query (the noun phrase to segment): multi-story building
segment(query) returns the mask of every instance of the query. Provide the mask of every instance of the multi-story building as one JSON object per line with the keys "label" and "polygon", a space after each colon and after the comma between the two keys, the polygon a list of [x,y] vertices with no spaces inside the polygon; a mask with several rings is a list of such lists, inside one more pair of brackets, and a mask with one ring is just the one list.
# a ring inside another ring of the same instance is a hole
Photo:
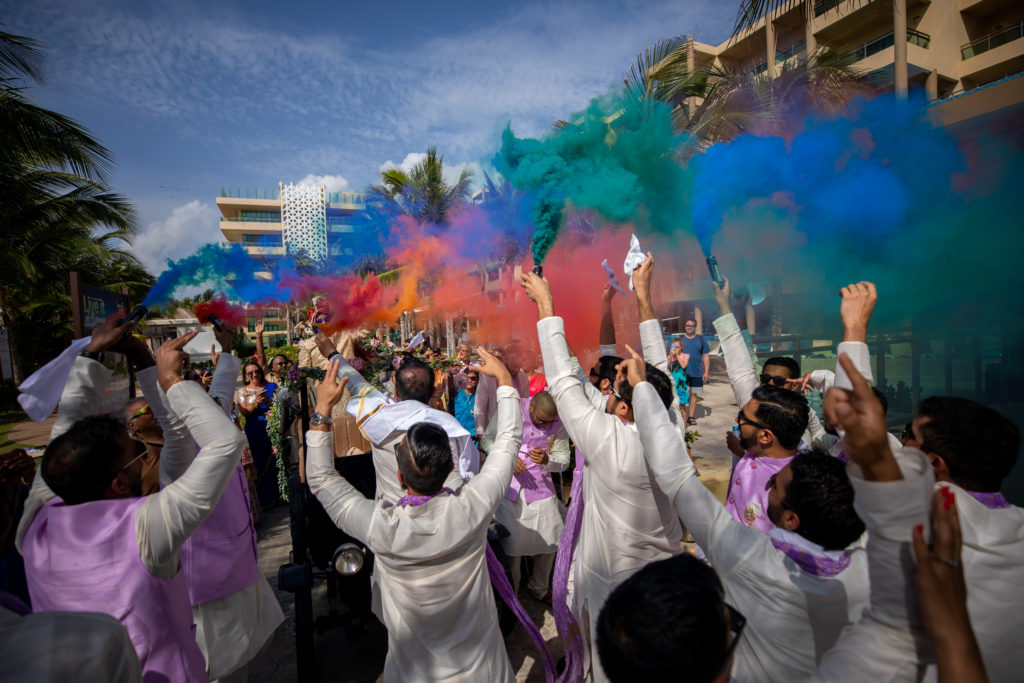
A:
{"label": "multi-story building", "polygon": [[825,46],[835,51],[848,65],[872,74],[901,92],[922,87],[930,99],[942,99],[984,86],[1024,70],[1024,6],[1018,0],[806,0],[788,3],[717,47],[693,41],[692,59],[694,64],[710,64],[739,71],[748,69],[775,74],[789,61]]}
{"label": "multi-story building", "polygon": [[[221,232],[228,243],[240,244],[253,256],[276,256],[303,251],[307,257],[319,260],[329,257],[341,260],[363,253],[362,240],[370,237],[366,214],[366,194],[350,192],[326,192],[323,187],[303,187],[280,184],[277,190],[255,190],[223,189],[216,203],[222,215],[220,221]],[[251,340],[255,340],[255,322],[261,316],[265,325],[264,340],[268,347],[288,343],[287,312],[271,308],[249,319],[246,333]]]}

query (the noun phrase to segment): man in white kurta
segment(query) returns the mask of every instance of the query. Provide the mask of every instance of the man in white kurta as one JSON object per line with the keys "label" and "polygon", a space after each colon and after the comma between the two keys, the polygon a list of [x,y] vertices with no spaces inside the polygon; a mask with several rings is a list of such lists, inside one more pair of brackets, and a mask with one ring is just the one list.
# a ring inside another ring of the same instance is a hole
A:
{"label": "man in white kurta", "polygon": [[726,600],[756,626],[746,630],[736,652],[732,676],[733,681],[798,681],[813,673],[820,657],[836,643],[840,630],[858,620],[868,598],[868,569],[864,549],[854,542],[846,551],[828,551],[797,534],[779,529],[779,539],[815,563],[846,567],[831,575],[811,573],[775,546],[771,536],[736,521],[697,478],[693,463],[654,388],[646,382],[635,385],[633,397],[636,423],[652,472],[724,584]]}
{"label": "man in white kurta", "polygon": [[[510,534],[502,540],[502,548],[509,560],[514,591],[518,592],[521,576],[521,557],[533,557],[533,571],[525,588],[534,599],[550,601],[549,581],[563,527],[564,509],[556,493],[551,473],[563,471],[568,465],[570,456],[568,437],[558,418],[550,396],[547,392],[539,392],[535,397],[520,400],[524,430],[513,480],[494,517]],[[538,405],[551,407],[550,413]]]}
{"label": "man in white kurta", "polygon": [[[283,612],[267,580],[261,576],[253,583],[227,596],[192,606],[197,640],[205,658],[211,679],[225,682],[246,680],[248,663],[253,659],[284,619]],[[164,444],[160,456],[160,485],[166,487],[185,473],[195,457],[195,441],[179,416],[172,410],[166,394],[158,384],[155,367],[136,372],[136,378],[164,436]],[[228,416],[240,370],[240,360],[231,353],[229,337],[220,339],[225,346],[217,362],[209,393]]]}
{"label": "man in white kurta", "polygon": [[[642,445],[634,425],[595,407],[588,398],[570,360],[562,318],[554,316],[547,282],[532,274],[524,274],[529,294],[537,300],[541,318],[537,326],[549,391],[554,399],[562,422],[572,440],[587,456],[583,475],[584,507],[579,538],[574,559],[573,592],[574,611],[589,643],[601,608],[612,589],[647,563],[681,553],[682,526],[671,502],[654,482],[646,466]],[[606,680],[591,646],[591,670],[594,681]]]}
{"label": "man in white kurta", "polygon": [[[200,448],[183,477],[148,497],[138,511],[135,524],[140,562],[147,571],[156,577],[171,578],[180,571],[179,549],[213,510],[232,475],[244,448],[245,438],[197,382],[179,381],[165,392],[167,402],[174,413],[180,416],[187,430]],[[75,359],[61,398],[58,414],[51,432],[51,442],[70,428],[79,420],[95,413],[113,373],[98,361],[79,356]],[[16,544],[20,552],[26,534],[41,507],[56,496],[42,476],[36,476],[17,533]],[[178,348],[195,336],[194,332],[176,341]]]}
{"label": "man in white kurta", "polygon": [[[365,542],[376,557],[389,644],[382,680],[389,683],[409,681],[507,682],[515,680],[499,627],[486,561],[487,526],[510,483],[522,432],[518,395],[506,370],[498,390],[498,434],[495,445],[480,472],[452,494],[443,490],[419,505],[402,506],[383,500],[368,500],[339,475],[333,466],[330,431],[308,431],[307,481],[333,521],[347,533]],[[318,396],[317,412],[330,411]]]}

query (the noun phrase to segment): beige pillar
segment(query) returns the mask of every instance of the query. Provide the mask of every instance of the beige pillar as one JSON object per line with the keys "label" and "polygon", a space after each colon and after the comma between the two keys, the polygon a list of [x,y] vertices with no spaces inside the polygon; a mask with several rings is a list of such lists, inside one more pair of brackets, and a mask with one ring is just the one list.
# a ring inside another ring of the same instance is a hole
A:
{"label": "beige pillar", "polygon": [[908,89],[908,62],[907,53],[908,49],[907,30],[906,0],[893,0],[893,22],[895,86],[895,93],[898,98],[906,98]]}
{"label": "beige pillar", "polygon": [[775,78],[776,73],[775,68],[776,39],[774,26],[770,16],[765,16],[765,23],[766,53],[766,59],[767,67],[766,72],[770,78]]}
{"label": "beige pillar", "polygon": [[694,320],[696,324],[696,332],[701,334],[703,329],[703,320],[702,311],[700,307],[696,306],[694,308]]}
{"label": "beige pillar", "polygon": [[938,75],[936,69],[932,69],[926,80],[926,90],[929,101],[935,101],[938,97]]}
{"label": "beige pillar", "polygon": [[745,315],[747,323],[747,328],[751,336],[756,335],[755,307],[748,301],[745,306]]}
{"label": "beige pillar", "polygon": [[816,40],[813,31],[814,9],[814,0],[804,0],[804,7],[806,55],[809,60],[816,50]]}

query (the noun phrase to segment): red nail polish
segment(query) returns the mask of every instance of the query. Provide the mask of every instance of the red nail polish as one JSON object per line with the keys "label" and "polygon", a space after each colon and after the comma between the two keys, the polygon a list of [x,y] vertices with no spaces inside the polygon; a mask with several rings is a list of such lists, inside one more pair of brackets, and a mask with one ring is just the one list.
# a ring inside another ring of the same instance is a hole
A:
{"label": "red nail polish", "polygon": [[951,494],[951,492],[948,486],[941,486],[940,491],[941,495],[945,498],[949,498]]}
{"label": "red nail polish", "polygon": [[919,524],[915,526],[915,533],[919,534],[923,534],[923,524]]}
{"label": "red nail polish", "polygon": [[951,493],[943,502],[943,510],[949,510],[955,502],[955,495]]}

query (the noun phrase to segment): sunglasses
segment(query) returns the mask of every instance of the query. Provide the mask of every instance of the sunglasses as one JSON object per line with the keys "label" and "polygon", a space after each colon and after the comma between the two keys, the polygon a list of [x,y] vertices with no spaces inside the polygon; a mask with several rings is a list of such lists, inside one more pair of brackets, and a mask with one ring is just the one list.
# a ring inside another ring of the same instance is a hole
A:
{"label": "sunglasses", "polygon": [[737,424],[742,424],[744,423],[749,424],[758,428],[767,430],[771,431],[771,428],[765,425],[750,419],[746,417],[746,416],[741,408],[739,412],[738,412],[736,420]]}
{"label": "sunglasses", "polygon": [[727,668],[733,656],[735,649],[740,641],[747,622],[746,618],[742,614],[726,602],[725,606],[728,612],[730,621],[730,631],[734,636],[724,655],[723,660],[718,672],[719,676]]}
{"label": "sunglasses", "polygon": [[684,328],[691,328],[695,327],[695,324],[689,324],[689,323],[684,325]]}
{"label": "sunglasses", "polygon": [[132,420],[138,417],[148,414],[152,414],[152,408],[147,404],[132,414],[129,420]]}
{"label": "sunglasses", "polygon": [[790,379],[782,376],[765,374],[760,374],[760,381],[761,385],[773,384],[774,386],[784,388],[789,380]]}

